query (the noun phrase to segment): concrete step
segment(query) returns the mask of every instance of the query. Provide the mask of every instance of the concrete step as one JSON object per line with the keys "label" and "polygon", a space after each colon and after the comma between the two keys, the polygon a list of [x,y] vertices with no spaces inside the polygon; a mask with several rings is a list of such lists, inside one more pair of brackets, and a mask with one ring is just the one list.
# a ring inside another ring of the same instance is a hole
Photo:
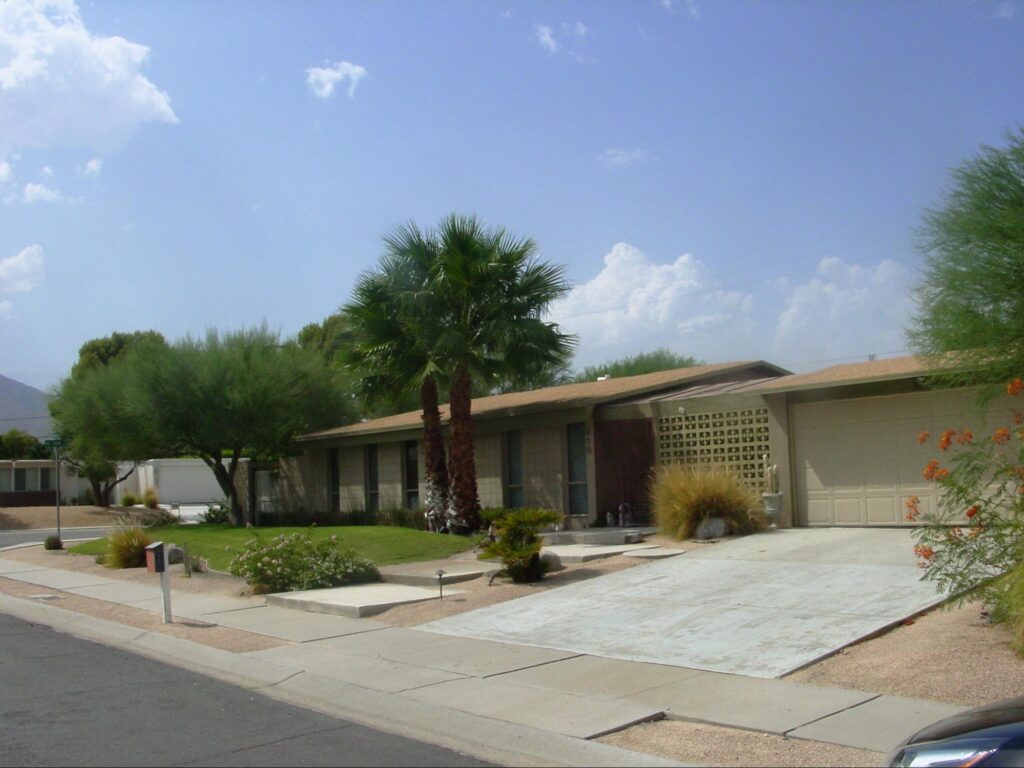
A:
{"label": "concrete step", "polygon": [[570,530],[542,533],[541,537],[546,545],[565,545],[578,544],[596,546],[604,546],[641,543],[647,535],[651,535],[657,532],[657,528],[648,526],[640,527],[623,527],[595,528],[583,530]]}
{"label": "concrete step", "polygon": [[[360,618],[377,614],[397,605],[439,599],[439,590],[412,586],[379,583],[373,584],[280,593],[267,595],[267,605],[319,613],[332,614],[354,618]],[[463,594],[458,590],[445,590],[445,596]]]}
{"label": "concrete step", "polygon": [[502,569],[501,563],[496,561],[460,560],[445,559],[379,567],[382,582],[436,589],[438,585],[438,570],[445,572],[440,578],[442,584],[450,584],[473,580],[482,576],[487,576]]}

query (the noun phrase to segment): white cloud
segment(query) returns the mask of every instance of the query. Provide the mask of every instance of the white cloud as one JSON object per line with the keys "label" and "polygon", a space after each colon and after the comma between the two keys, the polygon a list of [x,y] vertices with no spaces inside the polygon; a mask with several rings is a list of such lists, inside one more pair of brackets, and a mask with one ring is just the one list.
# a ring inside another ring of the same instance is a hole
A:
{"label": "white cloud", "polygon": [[[698,6],[696,0],[683,0],[688,12],[693,19],[698,21],[700,18],[700,11]],[[660,5],[666,12],[673,13],[676,11],[674,0],[660,0]]]}
{"label": "white cloud", "polygon": [[90,177],[97,177],[101,174],[103,167],[103,161],[99,158],[93,158],[86,162],[86,163],[81,170],[82,175]]}
{"label": "white cloud", "polygon": [[60,193],[42,184],[28,183],[24,188],[21,200],[26,204],[32,204],[38,202],[54,202],[61,199]]}
{"label": "white cloud", "polygon": [[1011,2],[1001,2],[998,6],[995,14],[998,19],[1007,19],[1012,18],[1015,14],[1015,8]]}
{"label": "white cloud", "polygon": [[573,24],[566,23],[562,23],[561,26],[563,33],[574,37],[581,41],[589,35],[589,30],[582,22],[578,21]]}
{"label": "white cloud", "polygon": [[52,169],[48,164],[41,169],[40,174],[43,178],[48,178],[52,177],[53,173]]}
{"label": "white cloud", "polygon": [[569,332],[578,334],[580,343],[575,364],[585,365],[661,347],[711,360],[725,359],[730,343],[737,349],[748,348],[754,326],[752,321],[753,297],[746,293],[722,289],[709,275],[704,265],[690,254],[679,256],[674,262],[663,264],[653,262],[637,248],[626,243],[617,243],[604,258],[604,267],[594,278],[573,288],[567,296],[552,308],[551,317]]}
{"label": "white cloud", "polygon": [[0,183],[5,183],[11,181],[13,177],[13,170],[10,164],[5,161],[0,161]]}
{"label": "white cloud", "polygon": [[169,98],[141,73],[149,55],[149,48],[118,36],[104,37],[89,33],[73,0],[8,0],[0,4],[0,50],[5,52],[0,65],[0,139],[0,156],[19,147],[82,146],[105,152],[116,150],[126,142],[140,124],[151,121],[177,123]]}
{"label": "white cloud", "polygon": [[896,262],[887,259],[868,266],[848,263],[837,257],[828,257],[820,261],[813,277],[806,282],[794,285],[786,279],[780,282],[784,306],[776,321],[772,351],[781,361],[813,361],[899,351],[905,348],[904,330],[914,310],[912,287],[914,278],[910,270]]}
{"label": "white cloud", "polygon": [[541,47],[550,54],[555,54],[562,47],[554,37],[552,27],[545,25],[538,24],[534,26],[534,41]]}
{"label": "white cloud", "polygon": [[640,148],[629,149],[617,148],[608,148],[594,158],[602,164],[610,167],[621,168],[629,167],[646,161],[650,158],[647,150]]}
{"label": "white cloud", "polygon": [[6,293],[31,291],[41,283],[44,277],[43,250],[40,245],[32,245],[25,248],[14,256],[0,260],[0,292]]}
{"label": "white cloud", "polygon": [[357,83],[368,73],[364,67],[345,61],[340,61],[332,66],[324,68],[315,67],[307,69],[307,84],[314,95],[325,100],[333,96],[335,85],[340,82],[347,79],[349,83],[348,92],[349,99],[353,98]]}

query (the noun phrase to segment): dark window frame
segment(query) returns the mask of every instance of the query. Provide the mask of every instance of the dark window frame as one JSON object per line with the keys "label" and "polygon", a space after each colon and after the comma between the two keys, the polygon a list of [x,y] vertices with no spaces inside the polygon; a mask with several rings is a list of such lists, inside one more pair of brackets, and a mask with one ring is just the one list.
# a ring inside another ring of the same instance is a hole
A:
{"label": "dark window frame", "polygon": [[[566,443],[566,478],[567,512],[571,515],[589,515],[589,498],[587,456],[587,428],[585,422],[574,422],[566,425],[565,435]],[[582,478],[574,475],[574,470],[581,460]],[[581,451],[580,457],[574,456],[574,446]],[[579,492],[582,488],[582,509],[579,504]]]}
{"label": "dark window frame", "polygon": [[511,430],[504,433],[503,438],[503,502],[505,507],[511,509],[524,507],[524,492],[522,452],[522,430]]}
{"label": "dark window frame", "polygon": [[380,492],[379,479],[379,444],[369,444],[364,447],[364,496],[366,512],[374,513],[379,511]]}
{"label": "dark window frame", "polygon": [[335,447],[328,450],[328,472],[330,493],[329,498],[331,512],[336,513],[341,513],[341,496],[340,449]]}
{"label": "dark window frame", "polygon": [[419,497],[419,446],[416,440],[404,441],[402,448],[403,500],[404,508],[409,509],[416,509],[420,506]]}

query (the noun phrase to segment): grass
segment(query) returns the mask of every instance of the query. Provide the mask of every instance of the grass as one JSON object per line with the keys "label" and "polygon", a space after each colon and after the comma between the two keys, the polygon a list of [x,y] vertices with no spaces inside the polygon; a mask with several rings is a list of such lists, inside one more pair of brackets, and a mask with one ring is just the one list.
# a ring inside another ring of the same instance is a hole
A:
{"label": "grass", "polygon": [[[190,556],[203,558],[213,570],[226,571],[230,560],[243,549],[245,543],[257,535],[268,541],[281,534],[302,533],[310,536],[316,541],[336,535],[340,546],[354,550],[357,555],[369,559],[379,566],[442,558],[470,549],[478,542],[475,537],[451,536],[389,526],[268,527],[256,529],[206,524],[191,525],[153,526],[145,530],[154,541],[161,541],[187,547]],[[78,554],[94,555],[107,552],[106,538],[69,547],[69,551]]]}

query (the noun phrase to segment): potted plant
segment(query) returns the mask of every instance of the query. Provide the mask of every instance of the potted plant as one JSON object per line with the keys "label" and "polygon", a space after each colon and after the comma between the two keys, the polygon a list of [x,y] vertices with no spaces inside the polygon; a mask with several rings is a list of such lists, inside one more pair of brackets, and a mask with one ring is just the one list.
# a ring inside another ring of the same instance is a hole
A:
{"label": "potted plant", "polygon": [[782,512],[783,494],[779,489],[778,472],[777,464],[768,465],[768,454],[763,454],[763,473],[765,490],[762,494],[765,515],[770,520],[770,527],[775,528]]}

